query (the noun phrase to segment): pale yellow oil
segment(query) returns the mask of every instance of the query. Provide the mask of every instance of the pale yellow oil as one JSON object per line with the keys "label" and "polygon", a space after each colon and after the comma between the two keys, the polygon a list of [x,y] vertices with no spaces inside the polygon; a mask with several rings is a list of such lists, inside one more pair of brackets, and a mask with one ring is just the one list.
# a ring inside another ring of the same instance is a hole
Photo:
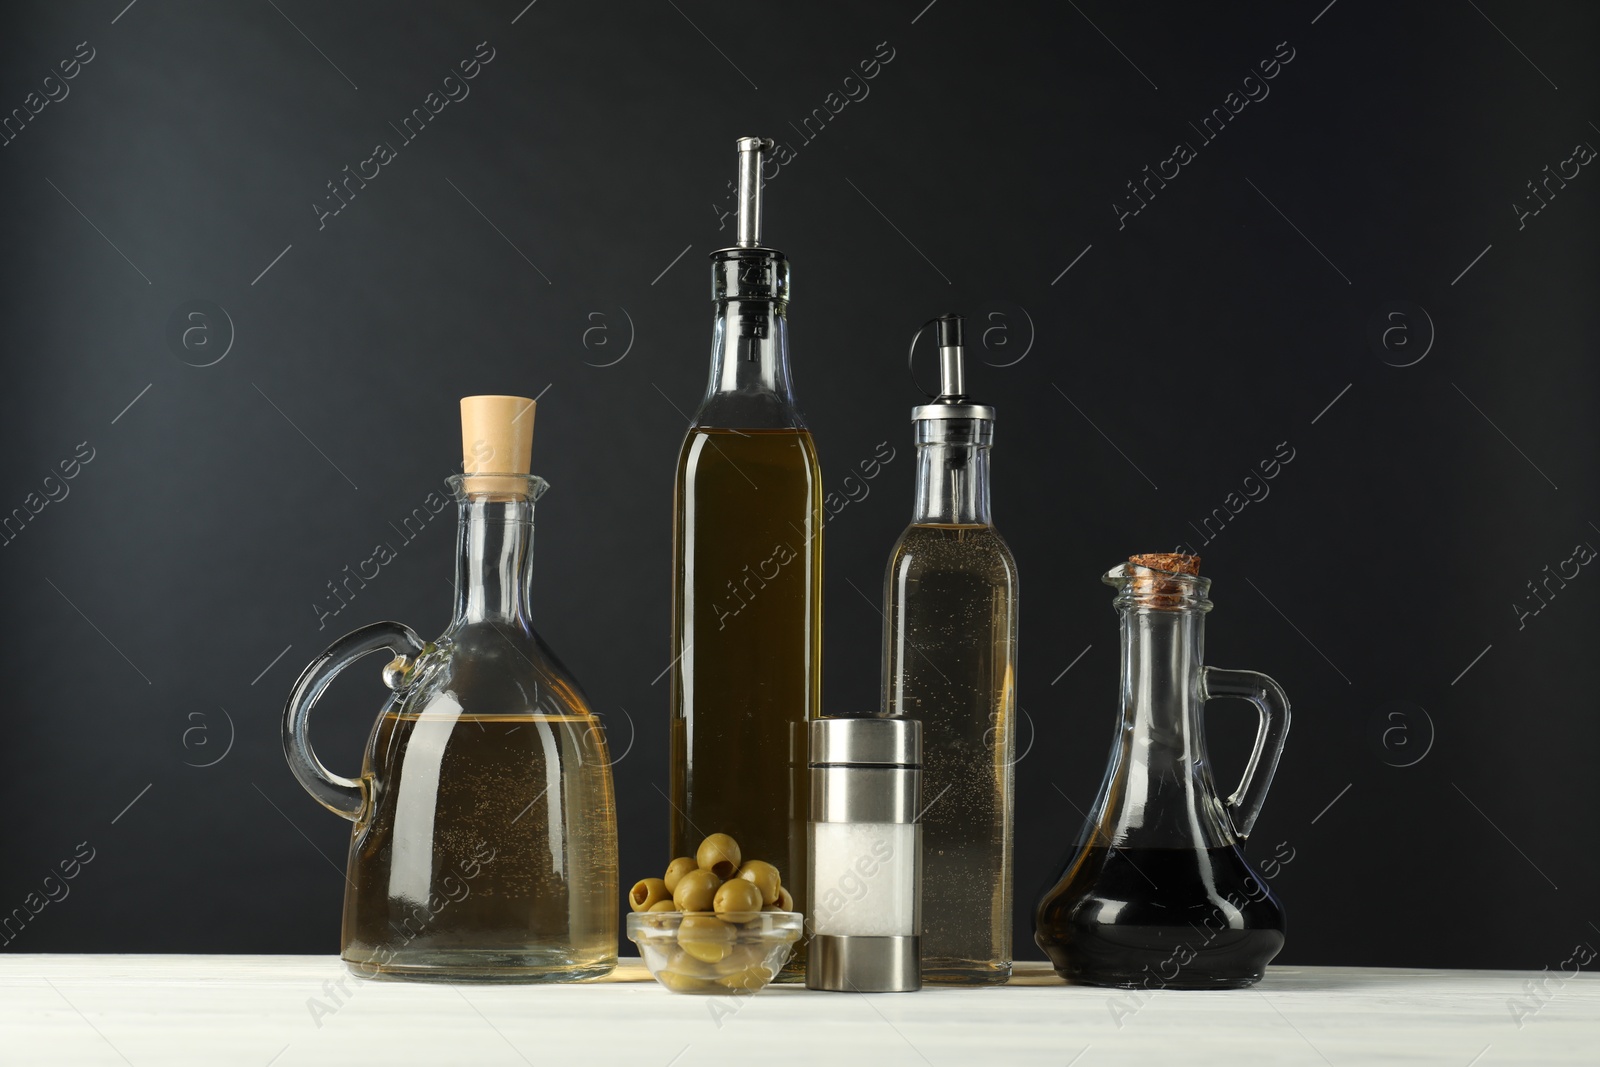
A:
{"label": "pale yellow oil", "polygon": [[[746,856],[777,864],[799,910],[806,910],[805,826],[808,815],[806,723],[819,712],[822,574],[822,491],[814,444],[806,430],[725,430],[696,428],[685,439],[677,475],[673,609],[670,850],[673,856],[693,855],[704,835],[731,833]],[[804,953],[800,945],[786,974],[803,973]]]}
{"label": "pale yellow oil", "polygon": [[363,783],[370,793],[369,814],[353,836],[344,917],[344,960],[368,977],[410,977],[486,981],[568,981],[603,976],[614,967],[617,949],[616,834],[607,746],[595,716],[530,713],[491,715],[431,710],[418,714],[385,713],[375,730]]}
{"label": "pale yellow oil", "polygon": [[932,983],[989,984],[1005,982],[1011,972],[1013,739],[1015,722],[1016,568],[1009,549],[991,526],[926,525],[909,526],[897,545],[888,567],[884,656],[884,707],[888,713],[921,720],[923,745],[922,975]]}

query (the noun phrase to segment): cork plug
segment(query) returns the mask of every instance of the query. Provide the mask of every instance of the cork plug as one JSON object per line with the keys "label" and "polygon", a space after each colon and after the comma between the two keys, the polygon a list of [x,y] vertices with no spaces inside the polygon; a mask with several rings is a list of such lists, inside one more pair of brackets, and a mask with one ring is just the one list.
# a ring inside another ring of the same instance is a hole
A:
{"label": "cork plug", "polygon": [[1131,594],[1147,606],[1158,608],[1175,608],[1181,606],[1186,591],[1184,583],[1173,579],[1172,575],[1199,576],[1200,556],[1177,553],[1149,553],[1130,556],[1128,562],[1132,579]]}
{"label": "cork plug", "polygon": [[1200,557],[1196,555],[1189,555],[1178,553],[1150,553],[1130,556],[1128,561],[1132,566],[1174,573],[1198,576],[1199,572]]}
{"label": "cork plug", "polygon": [[501,395],[466,396],[460,400],[463,452],[464,489],[469,493],[524,495],[529,491],[525,476],[530,473],[531,451],[536,405],[534,400],[525,397]]}

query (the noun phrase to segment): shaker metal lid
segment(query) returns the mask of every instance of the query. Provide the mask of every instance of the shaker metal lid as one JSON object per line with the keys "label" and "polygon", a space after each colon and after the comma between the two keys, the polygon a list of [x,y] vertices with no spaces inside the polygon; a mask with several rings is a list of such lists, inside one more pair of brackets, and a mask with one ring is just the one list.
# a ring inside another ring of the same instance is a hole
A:
{"label": "shaker metal lid", "polygon": [[809,723],[810,765],[921,766],[921,723],[917,720],[899,717],[862,716],[819,718]]}

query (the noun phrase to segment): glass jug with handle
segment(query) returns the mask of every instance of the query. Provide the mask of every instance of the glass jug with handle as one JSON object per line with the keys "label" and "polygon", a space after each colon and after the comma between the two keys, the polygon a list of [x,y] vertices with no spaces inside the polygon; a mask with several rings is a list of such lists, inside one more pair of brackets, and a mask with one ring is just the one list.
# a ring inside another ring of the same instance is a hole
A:
{"label": "glass jug with handle", "polygon": [[[529,618],[534,504],[548,485],[526,472],[526,448],[521,473],[471,473],[450,479],[459,514],[455,612],[443,636],[425,645],[413,630],[397,622],[374,622],[335,641],[300,675],[285,710],[284,744],[290,766],[300,783],[324,806],[353,822],[343,914],[342,957],[354,972],[367,977],[526,982],[583,980],[607,975],[615,966],[617,939],[617,845],[611,772],[604,732],[573,677],[535,631]],[[337,673],[380,648],[394,656],[382,673],[390,693],[370,736],[359,779],[330,773],[312,749],[307,732],[308,715]],[[463,400],[464,419],[469,401],[522,401],[531,426],[531,400],[495,397]]]}
{"label": "glass jug with handle", "polygon": [[[1279,685],[1264,674],[1203,666],[1203,634],[1210,582],[1198,575],[1198,557],[1157,554],[1132,558],[1103,577],[1119,592],[1114,602],[1121,616],[1121,710],[1108,771],[1079,846],[1036,912],[1035,939],[1063,978],[1088,984],[1151,988],[1236,988],[1254,984],[1283,945],[1285,924],[1281,904],[1247,862],[1241,847],[1254,826],[1284,746],[1290,706]],[[1238,789],[1224,801],[1214,786],[1203,730],[1202,706],[1223,696],[1247,699],[1261,715],[1256,741]]]}

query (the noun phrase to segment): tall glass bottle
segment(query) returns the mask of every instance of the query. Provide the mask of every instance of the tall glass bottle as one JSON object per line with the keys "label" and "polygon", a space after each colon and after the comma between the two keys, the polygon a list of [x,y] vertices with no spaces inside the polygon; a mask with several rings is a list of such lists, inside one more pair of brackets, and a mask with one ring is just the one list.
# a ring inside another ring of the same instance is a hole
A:
{"label": "tall glass bottle", "polygon": [[934,402],[913,409],[918,463],[913,521],[896,544],[885,574],[882,708],[886,714],[921,720],[923,737],[923,788],[922,975],[930,983],[993,984],[1007,981],[1012,967],[1012,833],[1017,604],[1017,566],[991,519],[989,465],[995,409],[966,402],[960,315],[935,319],[941,358],[941,393]]}
{"label": "tall glass bottle", "polygon": [[[729,832],[747,855],[778,864],[797,911],[805,911],[807,788],[806,724],[819,710],[822,574],[822,490],[815,448],[793,394],[785,325],[790,277],[784,253],[761,245],[761,159],[773,142],[757,137],[739,139],[739,206],[738,244],[711,254],[715,318],[709,386],[681,448],[675,487],[670,837],[672,856],[692,855],[705,834]],[[797,951],[786,973],[803,973],[804,951]]]}

